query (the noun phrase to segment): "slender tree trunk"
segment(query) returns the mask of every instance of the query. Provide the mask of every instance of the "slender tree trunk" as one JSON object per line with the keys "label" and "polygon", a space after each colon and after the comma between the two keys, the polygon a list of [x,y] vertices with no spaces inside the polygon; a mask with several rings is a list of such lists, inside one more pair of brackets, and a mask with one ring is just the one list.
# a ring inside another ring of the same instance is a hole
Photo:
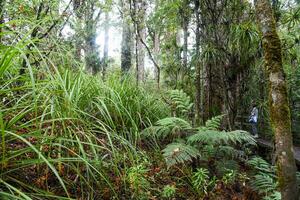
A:
{"label": "slender tree trunk", "polygon": [[[0,24],[3,24],[4,22],[4,12],[5,0],[0,0]],[[0,45],[2,42],[2,31],[3,31],[1,26],[0,29]]]}
{"label": "slender tree trunk", "polygon": [[201,90],[202,92],[201,85],[201,70],[200,51],[200,14],[199,10],[200,4],[199,0],[194,0],[195,8],[194,13],[195,11],[196,21],[196,53],[196,69],[195,86],[196,90],[195,99],[195,121],[196,125],[200,125],[202,123],[201,116]]}
{"label": "slender tree trunk", "polygon": [[108,66],[108,57],[109,41],[109,12],[107,12],[105,13],[105,17],[104,34],[104,41],[103,58],[103,63],[102,72],[103,78],[105,78],[106,70]]}
{"label": "slender tree trunk", "polygon": [[86,23],[85,32],[86,30],[85,47],[85,59],[86,67],[87,71],[91,73],[92,74],[96,74],[100,69],[100,60],[99,56],[98,47],[96,44],[96,28],[94,22],[88,20]]}
{"label": "slender tree trunk", "polygon": [[[160,36],[158,32],[155,32],[154,41],[154,57],[157,62],[159,62],[159,58],[160,46]],[[154,76],[156,80],[158,85],[159,85],[159,81],[160,77],[159,69],[156,67],[154,67]]]}
{"label": "slender tree trunk", "polygon": [[188,71],[188,42],[189,32],[188,34],[189,20],[190,15],[189,12],[189,0],[184,0],[182,3],[182,5],[179,12],[181,16],[182,23],[181,24],[183,31],[183,40],[182,53],[183,53],[182,57],[181,76],[181,80],[183,83],[185,75]]}
{"label": "slender tree trunk", "polygon": [[188,20],[186,19],[184,20],[183,31],[183,40],[184,38],[183,43],[184,41],[183,46],[183,58],[182,56],[183,62],[183,70],[184,74],[186,73],[187,69],[188,61],[188,57],[187,59],[188,55]]}
{"label": "slender tree trunk", "polygon": [[125,1],[124,0],[122,7],[122,35],[121,54],[121,68],[123,75],[127,73],[130,69],[132,64],[131,59],[132,61],[132,32],[131,27],[129,23],[129,16],[128,18],[129,7],[128,3]]}
{"label": "slender tree trunk", "polygon": [[80,32],[82,29],[82,20],[81,9],[82,4],[81,0],[74,0],[73,3],[73,9],[75,13],[76,21],[75,36],[75,59],[79,61],[81,61],[81,51],[82,47],[80,39],[79,41],[80,35],[79,37]]}
{"label": "slender tree trunk", "polygon": [[279,185],[282,197],[283,200],[296,200],[298,197],[298,191],[296,179],[296,167],[294,158],[293,145],[291,130],[291,122],[287,90],[284,71],[283,72],[281,43],[276,31],[276,27],[270,3],[268,0],[256,0],[255,5],[257,18],[263,37],[263,45],[266,69],[269,79],[269,98],[271,122],[275,133],[275,142],[277,161],[277,170],[279,181]]}
{"label": "slender tree trunk", "polygon": [[[155,30],[154,37],[154,58],[156,61],[156,62],[160,63],[159,61],[160,45],[160,34],[158,26]],[[159,67],[154,66],[154,76],[157,82],[157,85],[159,89],[160,75],[160,71]],[[155,3],[155,11],[157,11],[158,10],[159,2],[160,1],[156,0]]]}
{"label": "slender tree trunk", "polygon": [[146,37],[145,17],[146,8],[146,4],[145,0],[136,0],[135,3],[135,13],[136,29],[137,37],[136,35],[137,59],[136,67],[137,73],[137,84],[146,82],[145,81],[145,50],[142,41],[145,41]]}

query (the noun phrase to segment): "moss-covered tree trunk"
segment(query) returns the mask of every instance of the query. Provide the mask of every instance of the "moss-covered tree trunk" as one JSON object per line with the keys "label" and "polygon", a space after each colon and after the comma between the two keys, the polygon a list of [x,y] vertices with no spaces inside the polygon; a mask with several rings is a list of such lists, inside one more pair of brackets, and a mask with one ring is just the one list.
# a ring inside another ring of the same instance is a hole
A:
{"label": "moss-covered tree trunk", "polygon": [[298,190],[296,180],[296,167],[294,157],[291,129],[291,122],[287,90],[284,72],[282,62],[281,42],[276,31],[276,27],[270,3],[268,0],[256,0],[255,5],[257,18],[263,37],[263,45],[266,68],[266,70],[269,80],[269,93],[270,115],[272,124],[275,134],[275,142],[277,161],[277,169],[279,181],[279,185],[283,200],[296,200],[298,197]]}

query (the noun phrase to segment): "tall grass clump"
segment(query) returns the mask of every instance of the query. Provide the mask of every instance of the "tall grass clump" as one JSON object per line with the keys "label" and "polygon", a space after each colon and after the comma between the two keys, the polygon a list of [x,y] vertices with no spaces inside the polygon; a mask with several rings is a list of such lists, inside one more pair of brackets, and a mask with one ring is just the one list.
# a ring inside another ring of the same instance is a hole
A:
{"label": "tall grass clump", "polygon": [[[130,188],[128,181],[122,180],[125,172],[139,165],[138,161],[140,157],[147,157],[139,149],[138,143],[140,131],[159,119],[167,116],[169,111],[165,103],[160,100],[157,94],[151,94],[141,87],[136,86],[130,77],[122,81],[116,74],[109,76],[105,82],[94,76],[89,75],[82,71],[71,70],[69,66],[57,66],[54,62],[44,57],[42,52],[35,46],[29,51],[27,45],[34,42],[29,40],[6,46],[0,57],[0,95],[1,99],[0,110],[1,152],[0,167],[0,199],[91,199],[120,198],[125,190]],[[19,70],[24,58],[27,64],[25,74],[19,74]],[[39,68],[31,64],[33,60],[40,60]],[[30,57],[25,56],[27,53]]]}

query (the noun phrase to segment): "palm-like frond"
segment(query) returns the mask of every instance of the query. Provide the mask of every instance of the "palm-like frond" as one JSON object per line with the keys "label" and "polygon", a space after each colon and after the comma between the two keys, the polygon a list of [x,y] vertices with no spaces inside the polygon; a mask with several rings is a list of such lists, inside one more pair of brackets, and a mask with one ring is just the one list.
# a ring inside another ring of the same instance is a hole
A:
{"label": "palm-like frond", "polygon": [[160,120],[156,122],[155,126],[150,127],[142,131],[142,135],[148,135],[153,134],[160,138],[166,138],[167,136],[174,135],[178,135],[183,132],[187,132],[192,129],[192,126],[186,121],[180,118],[173,117],[169,117]]}
{"label": "palm-like frond", "polygon": [[180,143],[176,142],[178,143],[172,143],[168,145],[167,146],[163,151],[163,155],[166,161],[168,167],[170,167],[176,164],[180,163],[184,163],[190,161],[192,161],[192,159],[197,157],[201,155],[200,154],[199,150],[190,145],[184,144],[185,143]]}
{"label": "palm-like frond", "polygon": [[251,181],[251,186],[256,189],[259,193],[265,193],[267,194],[271,192],[271,193],[276,190],[277,186],[277,184],[273,178],[267,174],[263,173],[261,173],[259,174],[254,176],[254,180]]}
{"label": "palm-like frond", "polygon": [[277,199],[281,199],[280,193],[276,190],[278,183],[276,180],[277,178],[275,174],[275,167],[271,165],[266,161],[263,159],[259,157],[255,157],[246,162],[248,163],[247,164],[253,168],[255,173],[250,183],[250,184],[255,190],[264,195],[264,200]]}
{"label": "palm-like frond", "polygon": [[256,144],[255,140],[248,132],[240,130],[228,132],[223,131],[209,130],[199,130],[198,133],[188,137],[188,142],[193,143],[212,144],[218,145],[224,144],[228,145],[232,144],[236,144],[247,143],[251,145],[255,145]]}
{"label": "palm-like frond", "polygon": [[254,157],[248,161],[247,160],[247,164],[256,170],[260,172],[267,173],[273,173],[275,172],[274,167],[269,164],[268,162],[263,159],[259,157]]}
{"label": "palm-like frond", "polygon": [[281,197],[281,193],[277,191],[276,191],[271,194],[263,198],[263,200],[281,200],[282,198]]}
{"label": "palm-like frond", "polygon": [[201,130],[201,128],[212,130],[218,130],[220,128],[221,122],[224,116],[225,115],[221,115],[214,117],[206,121],[205,126],[206,127],[200,127]]}
{"label": "palm-like frond", "polygon": [[191,103],[191,100],[189,96],[182,90],[171,90],[170,92],[170,96],[172,103],[172,104],[175,108],[176,112],[178,116],[187,114],[191,109],[193,105],[193,103]]}

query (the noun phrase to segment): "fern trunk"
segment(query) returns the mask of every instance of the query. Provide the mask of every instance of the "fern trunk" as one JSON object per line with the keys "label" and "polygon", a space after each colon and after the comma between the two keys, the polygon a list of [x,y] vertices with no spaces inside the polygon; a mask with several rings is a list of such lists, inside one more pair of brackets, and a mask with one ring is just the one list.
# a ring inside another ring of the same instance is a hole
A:
{"label": "fern trunk", "polygon": [[269,99],[271,123],[275,133],[275,142],[277,161],[277,170],[279,181],[279,186],[283,200],[296,200],[298,197],[298,191],[296,179],[296,167],[294,157],[291,129],[291,122],[288,98],[287,89],[282,62],[281,43],[278,35],[276,31],[276,27],[270,3],[268,0],[256,0],[255,5],[257,18],[263,37],[263,45],[265,61],[265,67],[269,80]]}

